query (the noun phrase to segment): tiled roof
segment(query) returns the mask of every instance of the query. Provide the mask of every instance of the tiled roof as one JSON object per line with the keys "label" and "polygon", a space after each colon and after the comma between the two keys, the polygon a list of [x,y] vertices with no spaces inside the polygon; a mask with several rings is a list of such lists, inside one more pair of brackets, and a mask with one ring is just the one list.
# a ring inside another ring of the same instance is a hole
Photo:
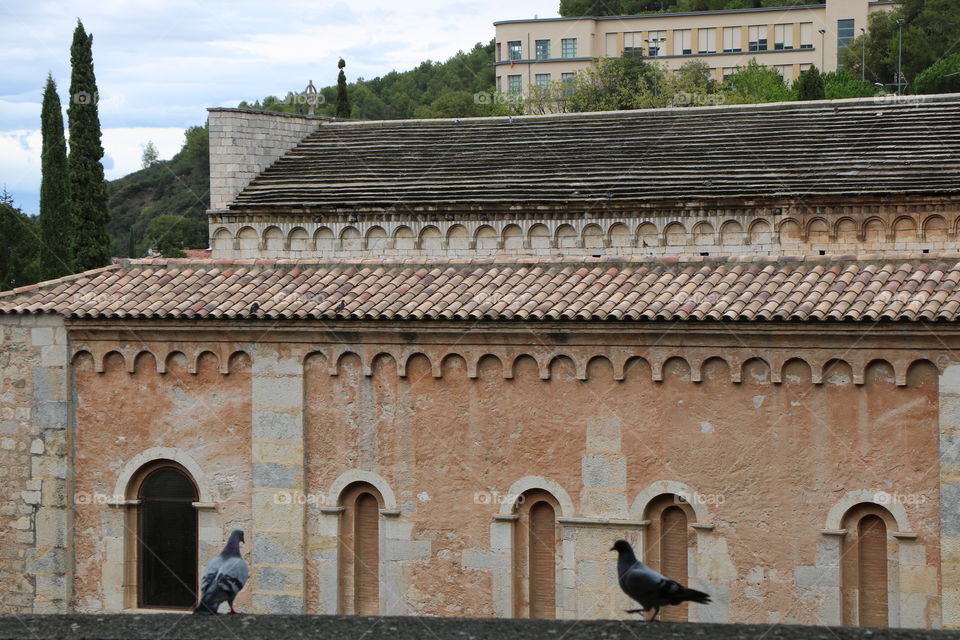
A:
{"label": "tiled roof", "polygon": [[960,315],[960,253],[948,257],[919,256],[900,263],[877,257],[816,258],[652,260],[645,262],[534,260],[506,262],[465,260],[426,264],[366,260],[351,265],[289,261],[137,260],[0,294],[0,313],[52,312],[80,318],[223,318],[379,320],[598,320],[653,321],[660,320],[791,321],[957,320]]}
{"label": "tiled roof", "polygon": [[874,194],[944,194],[960,192],[960,95],[907,97],[898,101],[871,98],[847,100],[501,118],[325,123],[250,183],[230,207],[236,209],[426,206],[613,201],[639,201]]}

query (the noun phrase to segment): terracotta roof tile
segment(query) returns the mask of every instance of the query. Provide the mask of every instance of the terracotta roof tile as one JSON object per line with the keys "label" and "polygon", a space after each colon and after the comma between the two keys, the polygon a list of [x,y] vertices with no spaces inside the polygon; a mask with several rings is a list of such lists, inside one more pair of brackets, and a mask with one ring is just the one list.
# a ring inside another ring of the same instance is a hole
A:
{"label": "terracotta roof tile", "polygon": [[52,312],[75,318],[220,318],[390,320],[424,319],[449,320],[630,320],[799,321],[960,320],[960,255],[924,256],[902,264],[830,257],[743,260],[739,258],[681,261],[571,263],[549,258],[538,261],[453,261],[422,263],[364,260],[359,265],[328,262],[185,260],[137,260],[0,294],[0,314]]}

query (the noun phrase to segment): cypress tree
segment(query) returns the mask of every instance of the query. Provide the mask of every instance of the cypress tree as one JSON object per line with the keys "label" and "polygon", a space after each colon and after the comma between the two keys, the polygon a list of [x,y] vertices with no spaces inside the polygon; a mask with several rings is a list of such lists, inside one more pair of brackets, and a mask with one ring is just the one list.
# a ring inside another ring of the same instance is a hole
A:
{"label": "cypress tree", "polygon": [[340,57],[338,64],[339,71],[337,85],[337,90],[335,108],[335,116],[339,118],[346,118],[350,117],[350,108],[349,99],[347,93],[347,86],[345,74],[343,70],[345,66],[345,61]]}
{"label": "cypress tree", "polygon": [[100,161],[104,154],[101,142],[101,132],[97,106],[98,96],[92,57],[92,35],[88,35],[78,19],[71,48],[71,61],[72,71],[68,112],[70,146],[68,160],[70,197],[72,206],[74,228],[72,240],[72,256],[74,270],[82,271],[104,266],[110,262],[110,241],[106,228],[109,218],[103,167]]}
{"label": "cypress tree", "polygon": [[72,221],[69,194],[69,180],[67,166],[67,153],[61,104],[52,75],[48,75],[43,97],[41,121],[42,145],[41,159],[42,177],[40,192],[40,214],[39,219],[41,231],[40,276],[43,280],[58,278],[71,273],[71,251]]}
{"label": "cypress tree", "polygon": [[816,66],[811,66],[809,69],[801,73],[795,82],[794,89],[797,94],[797,99],[802,101],[807,100],[821,100],[825,98],[825,85],[823,76]]}

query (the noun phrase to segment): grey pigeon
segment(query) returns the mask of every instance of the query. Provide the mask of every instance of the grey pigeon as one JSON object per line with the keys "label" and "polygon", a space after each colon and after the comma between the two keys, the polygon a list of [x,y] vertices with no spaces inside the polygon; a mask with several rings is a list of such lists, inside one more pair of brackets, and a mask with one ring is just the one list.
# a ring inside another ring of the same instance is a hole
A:
{"label": "grey pigeon", "polygon": [[201,593],[200,601],[193,614],[217,614],[220,603],[227,602],[230,608],[229,613],[233,614],[237,613],[233,607],[233,601],[248,579],[249,570],[247,564],[240,555],[239,543],[244,542],[244,535],[242,530],[233,530],[222,552],[208,563],[202,576],[200,585]]}
{"label": "grey pigeon", "polygon": [[639,603],[642,608],[627,610],[627,613],[641,613],[654,609],[654,614],[648,621],[656,621],[662,606],[680,604],[686,601],[707,604],[711,602],[709,594],[687,588],[655,571],[637,559],[631,546],[626,540],[617,540],[611,549],[619,554],[617,566],[619,583],[623,591],[631,598]]}

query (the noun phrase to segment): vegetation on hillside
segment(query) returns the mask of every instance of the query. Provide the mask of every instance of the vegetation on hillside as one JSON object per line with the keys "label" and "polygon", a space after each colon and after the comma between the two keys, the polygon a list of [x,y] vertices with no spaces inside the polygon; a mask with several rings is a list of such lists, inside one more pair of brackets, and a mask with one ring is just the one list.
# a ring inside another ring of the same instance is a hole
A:
{"label": "vegetation on hillside", "polygon": [[[181,248],[206,248],[208,241],[206,211],[209,207],[209,142],[207,128],[198,126],[186,130],[184,147],[171,159],[155,161],[145,168],[109,183],[111,218],[109,228],[114,256],[142,257],[151,249],[160,249],[169,257],[175,257]],[[180,225],[172,225],[171,218],[179,220]]]}
{"label": "vegetation on hillside", "polygon": [[14,203],[9,193],[4,188],[0,193],[0,236],[3,240],[0,244],[0,291],[34,283],[39,280],[40,267],[39,263],[40,229],[36,219],[24,214]]}
{"label": "vegetation on hillside", "polygon": [[561,0],[559,10],[560,15],[565,17],[630,15],[654,13],[741,9],[816,4],[822,4],[825,0]]}

